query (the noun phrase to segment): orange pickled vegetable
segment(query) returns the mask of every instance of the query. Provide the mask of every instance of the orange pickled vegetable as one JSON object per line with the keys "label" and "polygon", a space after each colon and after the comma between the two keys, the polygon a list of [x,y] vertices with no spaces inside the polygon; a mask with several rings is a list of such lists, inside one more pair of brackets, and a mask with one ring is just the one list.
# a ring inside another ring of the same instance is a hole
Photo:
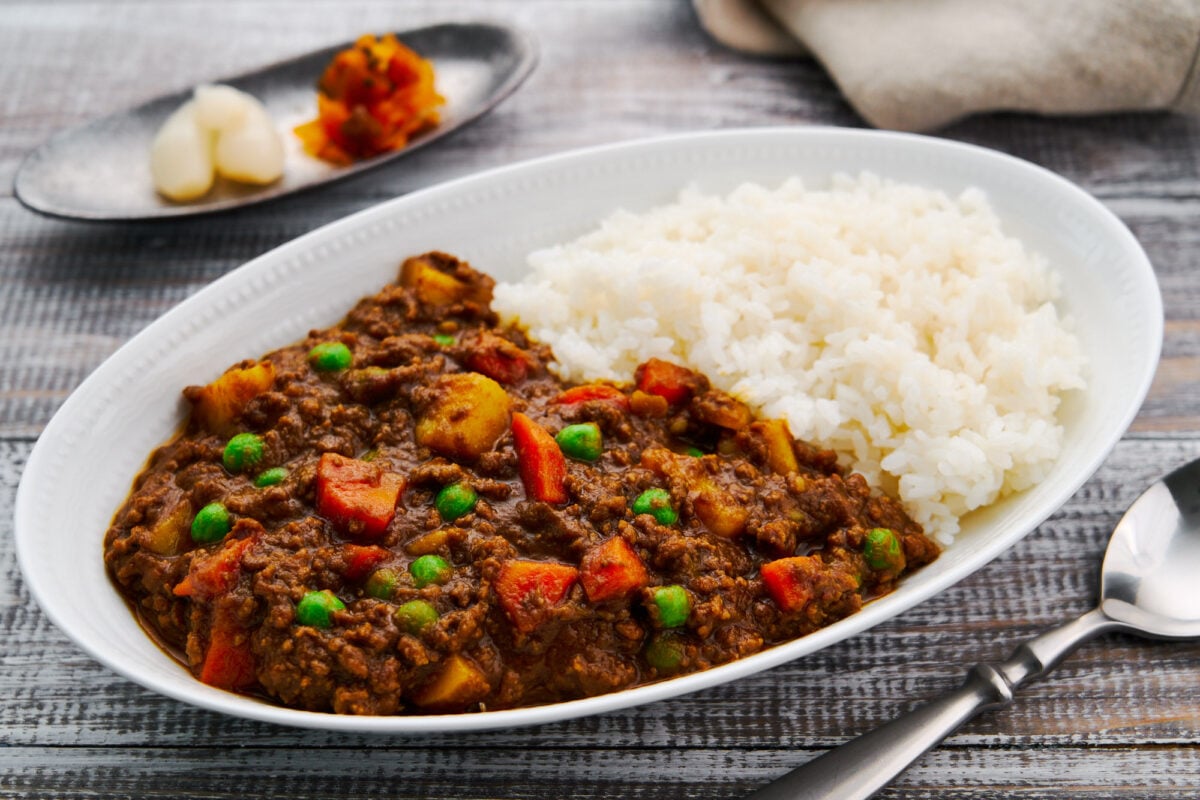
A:
{"label": "orange pickled vegetable", "polygon": [[445,102],[435,89],[433,64],[405,46],[393,34],[377,37],[368,34],[359,38],[353,46],[336,54],[321,76],[318,85],[318,116],[294,129],[309,154],[335,164],[344,165],[404,147],[413,136],[439,123],[438,107]]}

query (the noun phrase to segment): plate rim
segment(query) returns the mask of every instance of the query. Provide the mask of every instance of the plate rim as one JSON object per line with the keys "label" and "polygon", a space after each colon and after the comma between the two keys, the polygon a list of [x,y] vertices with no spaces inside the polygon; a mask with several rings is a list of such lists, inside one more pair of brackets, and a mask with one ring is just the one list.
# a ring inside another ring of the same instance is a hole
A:
{"label": "plate rim", "polygon": [[[568,150],[467,175],[370,206],[309,231],[250,260],[202,288],[157,318],[108,357],[70,394],[42,431],[24,467],[14,503],[14,535],[19,565],[29,592],[49,619],[79,647],[114,672],[159,694],[199,707],[240,717],[296,727],[348,732],[408,734],[453,733],[523,727],[620,710],[724,684],[803,657],[902,614],[923,601],[964,580],[1028,535],[1061,507],[1092,475],[1122,438],[1148,393],[1161,352],[1163,324],[1161,291],[1148,256],[1123,221],[1088,192],[1054,172],[1014,156],[976,145],[914,134],[819,126],[772,126],[670,134]],[[1151,312],[1154,353],[1126,411],[1075,478],[1065,483],[1024,526],[996,536],[965,556],[960,564],[926,581],[908,582],[879,602],[868,603],[861,611],[812,634],[710,669],[627,690],[562,703],[473,714],[362,717],[296,710],[203,686],[198,681],[184,689],[134,670],[77,638],[50,598],[51,587],[42,586],[24,543],[34,526],[28,508],[34,485],[56,435],[68,422],[86,387],[101,384],[114,363],[180,318],[220,296],[232,285],[275,261],[305,250],[341,228],[350,229],[408,205],[419,205],[464,188],[521,173],[617,153],[705,139],[752,139],[758,136],[828,136],[916,141],[925,146],[969,151],[973,156],[1004,161],[1022,170],[1033,170],[1067,190],[1109,225],[1149,280],[1156,306]]]}

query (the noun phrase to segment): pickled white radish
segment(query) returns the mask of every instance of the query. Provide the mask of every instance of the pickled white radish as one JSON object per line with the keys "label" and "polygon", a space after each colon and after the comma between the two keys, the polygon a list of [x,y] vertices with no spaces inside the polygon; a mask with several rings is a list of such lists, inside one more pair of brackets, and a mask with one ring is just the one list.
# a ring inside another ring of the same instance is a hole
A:
{"label": "pickled white radish", "polygon": [[278,179],[283,173],[284,163],[283,143],[268,112],[255,97],[228,86],[214,85],[197,87],[192,99],[171,115],[155,137],[151,152],[151,166],[156,188],[169,199],[180,201],[193,200],[209,192],[216,174],[242,183],[267,184]]}
{"label": "pickled white radish", "polygon": [[202,127],[215,131],[224,131],[236,129],[244,123],[251,108],[255,107],[262,112],[262,106],[255,98],[248,94],[226,85],[203,85],[196,88],[193,96],[196,122]]}
{"label": "pickled white radish", "polygon": [[195,199],[203,195],[211,188],[214,178],[212,135],[198,126],[195,120],[193,103],[187,102],[170,116],[158,132],[151,146],[151,170],[155,186],[160,193],[173,200],[184,201]]}
{"label": "pickled white radish", "polygon": [[215,151],[215,166],[218,173],[230,179],[246,183],[267,184],[276,180],[282,175],[284,166],[284,150],[280,137],[267,113],[259,106],[247,108],[241,125],[232,129],[222,129],[217,137]]}

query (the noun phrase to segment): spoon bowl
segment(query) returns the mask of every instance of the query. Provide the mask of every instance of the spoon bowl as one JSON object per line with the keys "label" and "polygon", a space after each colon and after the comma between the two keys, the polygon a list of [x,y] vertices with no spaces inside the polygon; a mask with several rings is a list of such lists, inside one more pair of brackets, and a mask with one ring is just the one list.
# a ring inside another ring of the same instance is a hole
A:
{"label": "spoon bowl", "polygon": [[1151,486],[1136,499],[1114,529],[1103,561],[1100,608],[1106,616],[1129,627],[1128,632],[1159,638],[1200,638],[1200,521],[1200,464],[1200,460],[1182,466]]}
{"label": "spoon bowl", "polygon": [[160,97],[135,108],[61,132],[27,156],[18,169],[13,192],[25,207],[51,216],[98,221],[126,221],[193,216],[255,204],[336,181],[392,161],[435,142],[487,113],[520,86],[537,62],[536,48],[531,39],[513,28],[491,23],[459,23],[438,25],[396,33],[401,42],[434,63],[437,89],[446,98],[438,125],[414,138],[405,148],[344,166],[330,164],[307,154],[291,129],[316,115],[316,82],[333,56],[353,43],[345,42],[234,77],[212,82],[227,84],[255,96],[266,106],[285,144],[284,177],[264,187],[219,180],[204,197],[185,203],[170,202],[155,191],[149,165],[151,141],[166,118],[191,97],[192,89]]}

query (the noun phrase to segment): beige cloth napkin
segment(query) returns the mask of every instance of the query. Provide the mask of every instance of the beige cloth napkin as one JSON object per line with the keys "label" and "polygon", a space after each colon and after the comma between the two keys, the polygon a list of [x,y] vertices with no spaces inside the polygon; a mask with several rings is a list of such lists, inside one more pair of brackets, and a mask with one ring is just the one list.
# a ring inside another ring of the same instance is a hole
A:
{"label": "beige cloth napkin", "polygon": [[1166,109],[1200,114],[1200,66],[1196,57],[1200,38],[1200,0],[693,0],[702,25],[715,39],[730,47],[761,55],[799,55],[808,52],[820,61],[857,111],[874,127],[928,131],[975,112],[1005,110],[1060,114]]}

